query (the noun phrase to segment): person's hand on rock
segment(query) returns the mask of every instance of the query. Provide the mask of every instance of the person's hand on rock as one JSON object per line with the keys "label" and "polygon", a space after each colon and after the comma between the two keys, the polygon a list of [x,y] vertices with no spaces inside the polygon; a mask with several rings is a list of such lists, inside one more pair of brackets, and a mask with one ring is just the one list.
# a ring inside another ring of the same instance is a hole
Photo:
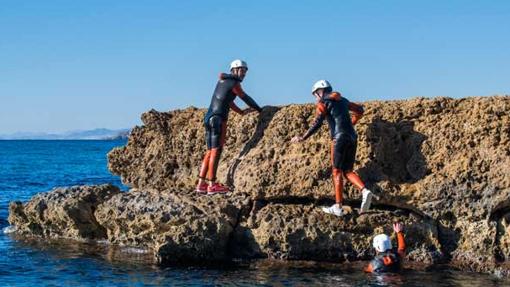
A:
{"label": "person's hand on rock", "polygon": [[397,222],[393,224],[393,229],[395,233],[398,233],[403,231],[403,225],[399,222]]}
{"label": "person's hand on rock", "polygon": [[300,136],[296,136],[291,139],[291,143],[298,143],[303,141],[303,138]]}
{"label": "person's hand on rock", "polygon": [[243,110],[243,115],[247,115],[248,114],[256,111],[255,109],[251,108],[247,108]]}

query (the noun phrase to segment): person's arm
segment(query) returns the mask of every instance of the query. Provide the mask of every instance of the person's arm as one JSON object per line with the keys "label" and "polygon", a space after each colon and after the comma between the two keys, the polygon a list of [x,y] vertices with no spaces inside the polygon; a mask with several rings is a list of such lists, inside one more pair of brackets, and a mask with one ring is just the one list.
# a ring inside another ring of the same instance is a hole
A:
{"label": "person's arm", "polygon": [[397,252],[401,258],[405,257],[406,251],[406,247],[404,235],[403,230],[403,225],[400,223],[394,223],[393,226],[394,231],[397,235],[398,247]]}
{"label": "person's arm", "polygon": [[385,267],[381,264],[385,264],[380,261],[381,260],[374,259],[364,268],[364,272],[371,273],[376,272],[378,272],[383,268]]}
{"label": "person's arm", "polygon": [[311,126],[303,136],[295,136],[295,137],[291,139],[291,142],[295,143],[303,141],[310,137],[312,135],[321,127],[326,115],[326,108],[324,104],[322,103],[318,103],[317,106],[317,114],[315,119]]}
{"label": "person's arm", "polygon": [[249,96],[242,90],[240,83],[238,83],[234,86],[233,91],[237,96],[238,96],[250,107],[254,109],[260,113],[261,111],[262,113],[262,108]]}
{"label": "person's arm", "polygon": [[220,73],[219,76],[219,77],[221,80],[232,79],[237,80],[239,79],[235,76],[231,74],[224,73]]}
{"label": "person's arm", "polygon": [[244,115],[243,109],[242,111],[234,102],[231,102],[229,105],[232,110],[237,113],[241,115]]}
{"label": "person's arm", "polygon": [[374,270],[372,263],[370,263],[364,268],[364,272],[368,273],[372,273]]}
{"label": "person's arm", "polygon": [[351,120],[353,125],[355,125],[362,117],[364,113],[364,110],[362,106],[355,103],[349,102],[348,107],[348,108],[352,113]]}
{"label": "person's arm", "polygon": [[317,114],[314,121],[311,126],[307,131],[302,137],[302,141],[307,139],[315,133],[322,125],[324,121],[325,115],[325,108],[323,104],[319,104],[318,108],[317,109]]}
{"label": "person's arm", "polygon": [[255,111],[253,108],[249,108],[243,109],[240,108],[233,102],[232,101],[229,105],[232,110],[241,115],[243,115],[243,116]]}

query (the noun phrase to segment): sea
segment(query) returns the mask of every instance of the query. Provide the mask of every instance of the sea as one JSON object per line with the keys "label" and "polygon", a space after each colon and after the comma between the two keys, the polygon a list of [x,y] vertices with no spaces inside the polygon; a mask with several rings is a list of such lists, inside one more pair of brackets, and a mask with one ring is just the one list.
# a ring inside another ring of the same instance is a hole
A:
{"label": "sea", "polygon": [[0,141],[0,231],[0,286],[486,286],[510,286],[510,281],[489,275],[457,271],[450,268],[436,268],[432,270],[407,267],[399,274],[376,275],[362,273],[362,263],[341,264],[336,262],[330,263],[296,262],[288,263],[265,260],[253,262],[233,262],[227,265],[217,266],[157,266],[152,264],[142,250],[132,248],[128,249],[110,246],[104,242],[90,243],[24,238],[12,233],[7,220],[9,201],[27,201],[35,194],[48,191],[56,187],[110,183],[127,190],[118,177],[111,174],[107,168],[107,153],[114,147],[125,145],[126,141],[74,141],[15,140],[11,141]]}

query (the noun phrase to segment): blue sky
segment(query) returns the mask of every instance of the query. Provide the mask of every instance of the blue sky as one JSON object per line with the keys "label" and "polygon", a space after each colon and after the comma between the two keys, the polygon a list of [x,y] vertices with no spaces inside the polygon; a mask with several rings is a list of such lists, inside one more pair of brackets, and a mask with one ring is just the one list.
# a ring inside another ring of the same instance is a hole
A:
{"label": "blue sky", "polygon": [[479,95],[510,94],[510,1],[126,1],[0,1],[0,134],[21,131],[50,132],[101,127],[122,128],[139,124],[139,114],[151,108],[163,111],[190,106],[206,107],[209,103],[218,73],[227,70],[229,62],[235,58],[243,58],[251,66],[243,88],[262,105],[276,105],[311,102],[310,88],[314,81],[323,78],[330,80],[335,88],[354,101],[398,99],[420,96],[432,97],[437,96],[461,97]]}

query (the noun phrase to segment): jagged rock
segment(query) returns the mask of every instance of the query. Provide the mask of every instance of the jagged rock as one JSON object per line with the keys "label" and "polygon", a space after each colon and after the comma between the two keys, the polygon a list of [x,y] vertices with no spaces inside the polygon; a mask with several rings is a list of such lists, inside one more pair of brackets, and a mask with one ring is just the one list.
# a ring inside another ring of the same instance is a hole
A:
{"label": "jagged rock", "polygon": [[[405,209],[436,222],[438,238],[444,254],[472,269],[486,271],[506,262],[509,257],[507,219],[510,212],[510,122],[510,96],[495,96],[459,99],[441,98],[392,101],[377,101],[365,103],[366,115],[356,127],[359,135],[357,161],[355,167],[371,189],[382,194],[378,205]],[[330,176],[329,139],[325,127],[317,135],[300,145],[289,145],[290,138],[305,131],[314,116],[314,107],[310,105],[291,105],[283,107],[265,107],[262,114],[241,117],[232,113],[229,125],[227,142],[218,174],[220,180],[235,186],[236,192],[248,192],[254,200],[275,201],[290,199],[307,199],[324,200],[333,196]],[[159,190],[168,189],[191,190],[195,184],[200,162],[205,149],[203,122],[204,110],[191,108],[167,113],[151,111],[141,116],[145,126],[135,128],[126,147],[115,149],[109,155],[109,167],[115,173],[120,175],[125,183],[134,187],[152,187]],[[348,185],[345,191],[347,200],[357,204],[360,197],[359,192]]]}
{"label": "jagged rock", "polygon": [[[314,107],[310,105],[293,105],[281,107],[265,107],[262,114],[245,116],[231,115],[226,145],[218,174],[219,179],[235,187],[231,197],[200,197],[192,193],[205,147],[203,123],[204,110],[193,108],[165,113],[152,110],[142,115],[143,126],[132,129],[127,146],[109,152],[109,168],[134,190],[118,194],[101,201],[94,215],[108,240],[116,244],[143,246],[153,249],[160,262],[219,260],[232,257],[331,260],[348,260],[367,259],[370,255],[370,242],[374,234],[384,231],[389,234],[392,221],[400,220],[407,224],[408,260],[431,263],[443,258],[465,269],[509,275],[510,241],[509,230],[510,208],[510,96],[457,99],[439,98],[365,103],[366,115],[356,127],[359,135],[357,161],[355,167],[371,189],[379,193],[381,199],[375,202],[374,212],[361,216],[357,214],[361,193],[348,185],[345,191],[346,202],[354,207],[354,212],[341,219],[318,212],[319,205],[330,204],[333,197],[330,166],[328,133],[325,127],[317,135],[300,145],[289,145],[290,138],[305,131],[314,116]],[[54,222],[40,220],[19,203],[11,206],[11,224],[18,225],[27,233],[60,235],[51,228]]]}
{"label": "jagged rock", "polygon": [[238,217],[243,207],[248,205],[246,196],[221,197],[174,194],[170,191],[159,192],[154,190],[138,190],[116,195],[99,206],[95,213],[97,220],[107,231],[109,242],[122,245],[142,247],[146,247],[154,251],[157,260],[162,263],[173,262],[209,262],[228,259],[227,252],[231,234],[238,221]]}
{"label": "jagged rock", "polygon": [[15,227],[18,233],[28,235],[34,235],[51,238],[68,238],[80,240],[93,239],[106,239],[106,231],[97,221],[94,215],[97,206],[120,192],[117,187],[110,185],[102,185],[98,186],[78,186],[67,188],[59,188],[47,193],[40,193],[33,197],[30,201],[25,204],[18,202],[10,202],[8,222]]}
{"label": "jagged rock", "polygon": [[243,222],[236,231],[234,247],[239,247],[234,250],[240,257],[266,257],[274,259],[315,260],[366,260],[373,256],[373,249],[371,245],[371,238],[380,233],[393,234],[391,227],[393,222],[400,221],[406,224],[408,248],[411,252],[407,257],[412,260],[417,258],[420,262],[429,264],[441,258],[440,244],[438,240],[438,234],[435,222],[412,215],[386,211],[370,212],[364,215],[350,214],[341,219],[324,213],[316,206],[310,204],[306,205],[288,204],[268,204],[250,215],[247,221]]}

